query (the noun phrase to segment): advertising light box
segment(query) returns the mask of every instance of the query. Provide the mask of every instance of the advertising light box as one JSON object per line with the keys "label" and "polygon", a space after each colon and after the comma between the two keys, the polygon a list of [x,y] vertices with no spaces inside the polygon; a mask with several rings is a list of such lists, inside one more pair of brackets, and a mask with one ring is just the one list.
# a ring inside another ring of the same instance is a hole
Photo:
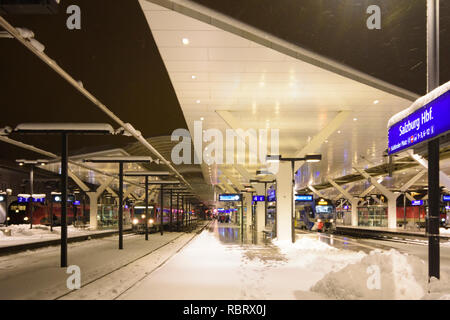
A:
{"label": "advertising light box", "polygon": [[237,201],[241,201],[242,197],[241,194],[219,194],[219,201],[231,201],[229,202]]}
{"label": "advertising light box", "polygon": [[400,121],[391,126],[388,131],[388,153],[393,154],[444,134],[450,130],[450,118],[448,114],[450,103],[450,91],[448,91],[422,107]]}

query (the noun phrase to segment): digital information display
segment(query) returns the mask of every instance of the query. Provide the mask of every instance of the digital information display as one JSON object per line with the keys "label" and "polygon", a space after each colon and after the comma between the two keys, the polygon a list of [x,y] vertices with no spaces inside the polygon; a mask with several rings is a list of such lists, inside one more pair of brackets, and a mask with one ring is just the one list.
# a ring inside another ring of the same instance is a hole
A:
{"label": "digital information display", "polygon": [[253,201],[256,202],[260,202],[265,201],[265,196],[263,195],[255,195],[257,196],[253,196]]}
{"label": "digital information display", "polygon": [[308,195],[298,194],[296,195],[295,196],[295,201],[305,202],[309,202],[313,201],[313,197],[312,195]]}
{"label": "digital information display", "polygon": [[438,136],[444,134],[450,130],[450,118],[448,114],[450,103],[450,91],[448,91],[443,94],[423,107],[414,112],[389,128],[388,133],[388,153],[393,154],[421,143]]}
{"label": "digital information display", "polygon": [[416,201],[411,201],[411,205],[414,206],[419,206],[423,205],[423,200],[414,200]]}
{"label": "digital information display", "polygon": [[443,201],[449,201],[450,203],[450,195],[443,195]]}
{"label": "digital information display", "polygon": [[241,194],[219,194],[219,201],[232,201],[230,202],[237,201],[241,201],[242,197],[241,198]]}

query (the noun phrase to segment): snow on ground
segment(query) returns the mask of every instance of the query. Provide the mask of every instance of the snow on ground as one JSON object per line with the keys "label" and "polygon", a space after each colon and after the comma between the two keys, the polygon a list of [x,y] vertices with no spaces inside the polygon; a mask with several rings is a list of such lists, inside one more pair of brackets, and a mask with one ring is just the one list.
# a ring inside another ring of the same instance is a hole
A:
{"label": "snow on ground", "polygon": [[300,236],[295,244],[275,241],[270,245],[249,245],[219,241],[217,227],[213,230],[205,231],[196,238],[190,244],[161,267],[124,294],[120,299],[440,299],[450,298],[450,284],[447,274],[441,274],[441,281],[434,281],[429,287],[427,279],[427,264],[422,260],[414,256],[401,253],[395,250],[385,251],[373,250],[369,254],[334,248],[325,243],[307,236]]}
{"label": "snow on ground", "polygon": [[313,298],[322,299],[326,297],[308,291],[310,287],[327,273],[333,270],[338,270],[350,263],[359,261],[366,254],[338,250],[318,241],[311,239],[300,239],[293,248],[287,244],[279,243],[270,246],[254,245],[224,244],[217,237],[217,229],[212,232],[204,231],[188,246],[157,270],[120,298],[127,299],[300,299]]}
{"label": "snow on ground", "polygon": [[[12,225],[5,227],[0,228],[0,247],[15,245],[26,243],[35,242],[58,239],[60,238],[61,231],[61,227],[53,227],[53,231],[50,231],[50,226],[40,225],[33,225],[33,228],[31,230],[29,224],[21,224],[19,225]],[[72,225],[67,227],[68,233],[68,237],[79,236],[95,233],[99,233],[112,231],[112,229],[91,231],[87,229],[76,228]],[[6,229],[12,231],[10,236],[5,233]]]}

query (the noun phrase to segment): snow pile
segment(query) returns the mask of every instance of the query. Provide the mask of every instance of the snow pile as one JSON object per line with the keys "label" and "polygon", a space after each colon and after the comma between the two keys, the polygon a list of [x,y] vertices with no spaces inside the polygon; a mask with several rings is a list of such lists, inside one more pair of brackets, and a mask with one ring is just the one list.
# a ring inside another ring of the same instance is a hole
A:
{"label": "snow pile", "polygon": [[[340,270],[349,264],[358,262],[366,255],[362,252],[355,252],[334,248],[319,240],[308,237],[300,237],[295,243],[273,240],[274,249],[279,251],[282,258],[278,261],[267,261],[263,264],[256,259],[246,261],[242,269],[242,273],[246,275],[243,285],[248,297],[255,299],[323,299],[327,297],[308,291],[314,284],[330,272]],[[252,282],[257,282],[257,286],[252,286]]]}
{"label": "snow pile", "polygon": [[332,272],[328,274],[311,288],[311,291],[319,293],[333,299],[421,299],[427,291],[428,286],[427,273],[427,266],[424,261],[414,256],[399,253],[398,251],[392,249],[389,251],[384,251],[376,250],[372,251],[358,263],[348,265],[338,272]]}
{"label": "snow pile", "polygon": [[3,240],[15,240],[24,239],[30,237],[41,237],[48,233],[46,226],[37,225],[33,225],[33,229],[30,229],[30,224],[23,224],[19,225],[11,225],[2,229],[3,231],[10,230],[11,236],[7,236],[4,232],[0,232],[0,237]]}
{"label": "snow pile", "polygon": [[425,295],[424,299],[443,300],[450,300],[450,279],[448,275],[449,274],[443,273],[442,270],[440,275],[441,277],[440,279],[432,278],[428,286],[428,288],[429,292]]}

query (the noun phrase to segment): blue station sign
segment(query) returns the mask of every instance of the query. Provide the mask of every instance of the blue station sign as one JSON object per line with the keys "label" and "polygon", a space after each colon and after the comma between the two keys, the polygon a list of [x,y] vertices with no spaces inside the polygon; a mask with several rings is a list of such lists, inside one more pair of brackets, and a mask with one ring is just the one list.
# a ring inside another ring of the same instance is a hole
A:
{"label": "blue station sign", "polygon": [[423,204],[423,200],[413,200],[415,201],[411,201],[411,205],[414,206],[422,206]]}
{"label": "blue station sign", "polygon": [[260,202],[265,201],[265,196],[263,195],[257,195],[253,196],[253,201],[256,202]]}
{"label": "blue station sign", "polygon": [[388,153],[393,154],[444,134],[450,131],[450,119],[449,115],[450,101],[450,91],[447,91],[430,102],[390,127],[388,131]]}
{"label": "blue station sign", "polygon": [[237,201],[241,201],[242,197],[241,194],[219,194],[219,201],[228,201],[232,202]]}
{"label": "blue station sign", "polygon": [[445,201],[450,202],[450,195],[443,195],[443,201]]}
{"label": "blue station sign", "polygon": [[309,202],[313,201],[313,197],[312,195],[296,194],[295,197],[295,201],[304,202]]}

